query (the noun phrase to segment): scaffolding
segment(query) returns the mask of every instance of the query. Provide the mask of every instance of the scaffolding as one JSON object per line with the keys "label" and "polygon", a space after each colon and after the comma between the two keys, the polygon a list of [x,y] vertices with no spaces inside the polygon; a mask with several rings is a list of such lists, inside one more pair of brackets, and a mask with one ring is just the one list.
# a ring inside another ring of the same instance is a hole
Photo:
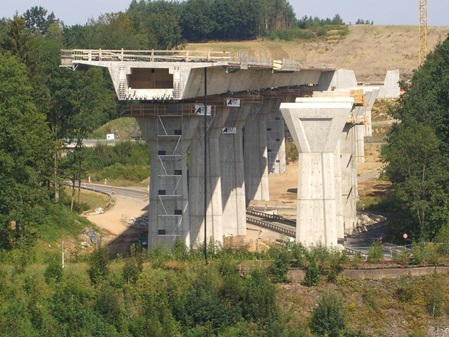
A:
{"label": "scaffolding", "polygon": [[157,189],[157,224],[158,236],[164,236],[183,237],[183,216],[186,206],[186,202],[184,194],[184,188],[183,177],[186,173],[186,166],[184,143],[183,138],[184,124],[183,107],[176,106],[171,111],[166,105],[164,109],[156,109],[157,119],[157,165],[152,166],[158,170],[157,174],[158,180],[156,183]]}

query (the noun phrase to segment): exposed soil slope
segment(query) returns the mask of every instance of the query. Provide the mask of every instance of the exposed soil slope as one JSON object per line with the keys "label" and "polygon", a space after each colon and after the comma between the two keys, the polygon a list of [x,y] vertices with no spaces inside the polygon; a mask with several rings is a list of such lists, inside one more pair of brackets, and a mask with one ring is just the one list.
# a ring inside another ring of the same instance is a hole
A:
{"label": "exposed soil slope", "polygon": [[[315,40],[291,41],[292,42],[263,40],[239,42],[193,43],[187,45],[186,50],[206,50],[247,51],[252,57],[278,59],[287,58],[310,64],[327,64],[340,68],[351,69],[355,71],[358,81],[368,83],[383,82],[387,70],[400,68],[401,78],[405,80],[410,79],[414,70],[418,65],[418,26],[393,26],[349,25],[350,34],[345,37],[337,37],[333,36],[327,39]],[[428,27],[428,49],[432,50],[437,43],[446,39],[449,32],[449,27]]]}

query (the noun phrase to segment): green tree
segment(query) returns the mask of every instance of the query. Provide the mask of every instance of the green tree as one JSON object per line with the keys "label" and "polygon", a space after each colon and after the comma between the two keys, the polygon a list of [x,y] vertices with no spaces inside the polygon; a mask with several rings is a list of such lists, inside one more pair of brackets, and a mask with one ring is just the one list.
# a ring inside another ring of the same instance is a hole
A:
{"label": "green tree", "polygon": [[173,49],[183,44],[182,31],[180,24],[180,16],[181,6],[175,2],[169,2],[162,0],[155,0],[157,1],[148,2],[147,5],[145,21],[145,25],[148,37],[148,48],[153,49]]}
{"label": "green tree", "polygon": [[436,47],[434,51],[429,54],[426,61],[415,73],[409,86],[404,85],[405,92],[401,97],[397,106],[391,109],[392,116],[402,122],[393,127],[387,138],[388,144],[382,149],[382,157],[386,164],[385,172],[393,184],[392,194],[393,200],[397,200],[399,217],[403,220],[402,229],[410,229],[417,240],[424,239],[433,239],[443,224],[448,222],[449,211],[447,207],[448,194],[449,162],[448,152],[449,146],[449,83],[449,38]]}
{"label": "green tree", "polygon": [[88,43],[87,48],[119,49],[131,49],[131,50],[144,48],[148,43],[145,32],[135,31],[132,21],[129,15],[125,13],[107,13],[102,15],[96,20],[90,20],[88,24],[89,28],[86,31]]}
{"label": "green tree", "polygon": [[217,27],[217,23],[213,20],[214,0],[189,0],[183,3],[182,14],[180,20],[180,24],[182,28],[182,33],[183,37],[192,42],[199,41],[204,41],[213,38],[213,34]]}
{"label": "green tree", "polygon": [[236,1],[230,0],[221,0],[215,2],[214,6],[213,19],[217,25],[217,30],[214,37],[223,40],[233,40],[231,39],[242,40],[257,38],[257,27],[259,16],[259,9],[256,2],[247,0],[240,0]]}
{"label": "green tree", "polygon": [[291,28],[297,22],[293,8],[287,0],[259,0],[257,6],[260,10],[258,16],[258,36],[265,36],[269,35],[276,30],[283,29]]}
{"label": "green tree", "polygon": [[51,283],[58,283],[62,280],[63,274],[63,269],[61,264],[61,260],[58,257],[54,256],[49,259],[48,265],[44,273],[45,281],[50,284]]}
{"label": "green tree", "polygon": [[26,23],[26,27],[32,31],[32,32],[40,34],[45,35],[48,29],[51,24],[57,22],[57,21],[53,12],[47,15],[48,11],[44,8],[40,6],[34,6],[29,9],[24,13],[22,17],[24,18]]}
{"label": "green tree", "polygon": [[440,142],[430,126],[419,124],[411,126],[406,124],[395,126],[387,137],[388,144],[382,148],[382,159],[389,164],[385,168],[385,172],[392,183],[392,187],[395,198],[398,202],[399,212],[405,216],[400,219],[406,222],[404,230],[415,233],[417,238],[430,239],[434,237],[442,224],[448,220],[447,209],[445,205],[448,195],[445,187],[448,177],[448,172],[440,152]]}
{"label": "green tree", "polygon": [[48,196],[44,182],[49,180],[49,169],[51,150],[51,143],[44,115],[37,112],[32,100],[31,90],[25,68],[16,57],[0,55],[0,117],[0,123],[2,130],[0,134],[0,222],[1,226],[0,245],[7,249],[22,243],[28,243],[31,236],[30,229],[37,226],[41,220]]}
{"label": "green tree", "polygon": [[318,305],[313,311],[310,326],[311,330],[319,336],[339,337],[345,328],[345,314],[342,300],[335,294],[331,293],[323,293]]}
{"label": "green tree", "polygon": [[88,272],[91,280],[94,284],[98,284],[102,281],[104,281],[109,274],[109,266],[108,247],[105,245],[99,244],[90,256],[89,261],[89,268]]}

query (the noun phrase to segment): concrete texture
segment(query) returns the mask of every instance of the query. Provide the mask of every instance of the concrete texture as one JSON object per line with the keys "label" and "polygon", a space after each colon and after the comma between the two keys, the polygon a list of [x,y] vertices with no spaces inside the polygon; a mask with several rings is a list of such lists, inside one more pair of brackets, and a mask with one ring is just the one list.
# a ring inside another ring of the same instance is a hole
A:
{"label": "concrete texture", "polygon": [[338,141],[354,102],[352,97],[322,97],[312,98],[297,98],[295,103],[282,103],[280,109],[288,126],[300,154],[298,162],[299,168],[298,186],[297,227],[296,241],[310,247],[315,245],[322,244],[329,247],[336,247],[338,242],[338,236],[341,231],[337,227],[342,225],[337,223],[337,197],[335,177],[335,152]]}
{"label": "concrete texture", "polygon": [[399,98],[400,94],[400,89],[399,84],[400,78],[399,69],[395,69],[397,70],[388,70],[384,81],[384,85],[380,88],[380,93],[379,91],[378,97],[384,99],[392,99]]}
{"label": "concrete texture", "polygon": [[347,89],[357,87],[357,82],[355,74],[353,70],[343,69],[338,69],[334,71],[327,71],[322,73],[317,87],[315,91],[332,91],[336,89]]}
{"label": "concrete texture", "polygon": [[244,163],[245,183],[246,205],[250,200],[269,201],[268,168],[267,141],[267,134],[266,119],[276,101],[268,99],[263,102],[256,110],[258,112],[254,115],[254,119],[250,120],[245,123],[244,136]]}
{"label": "concrete texture", "polygon": [[244,164],[243,147],[243,127],[250,112],[253,108],[253,104],[245,104],[240,107],[232,109],[233,114],[230,114],[226,122],[226,127],[235,127],[235,133],[221,133],[220,138],[221,163],[222,177],[223,224],[223,235],[227,236],[246,235],[246,213],[245,190]]}
{"label": "concrete texture", "polygon": [[151,157],[149,220],[149,247],[172,246],[176,239],[181,239],[188,247],[191,241],[190,236],[188,190],[187,183],[188,177],[187,173],[186,152],[200,119],[198,117],[190,118],[185,121],[179,118],[178,111],[161,112],[159,116],[137,118],[138,123],[149,148]]}
{"label": "concrete texture", "polygon": [[266,122],[267,130],[267,146],[268,164],[268,168],[269,174],[282,174],[286,171],[285,127],[285,122],[279,110],[280,102],[272,110],[269,114]]}
{"label": "concrete texture", "polygon": [[[210,123],[207,127],[207,132],[204,131],[204,117],[199,125],[195,136],[191,143],[190,150],[189,190],[191,235],[192,245],[202,243],[204,239],[204,226],[206,226],[206,231],[207,241],[223,243],[223,228],[222,187],[221,179],[222,175],[220,161],[220,148],[219,137],[226,120],[230,111],[229,107],[216,110],[214,117],[208,117]],[[207,153],[206,178],[204,175],[205,170],[204,151],[204,137],[207,136]],[[205,199],[207,204],[206,218],[204,218],[204,205]],[[207,189],[206,199],[204,197],[204,186],[205,182]]]}

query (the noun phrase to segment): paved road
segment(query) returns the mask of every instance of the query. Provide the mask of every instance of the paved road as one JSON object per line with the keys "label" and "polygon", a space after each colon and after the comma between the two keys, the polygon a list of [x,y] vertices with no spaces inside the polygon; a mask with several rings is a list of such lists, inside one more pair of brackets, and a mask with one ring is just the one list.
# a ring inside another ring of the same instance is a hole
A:
{"label": "paved road", "polygon": [[386,224],[382,226],[380,223],[380,225],[372,225],[368,226],[367,231],[359,233],[354,234],[351,236],[346,238],[344,245],[346,249],[347,248],[366,254],[368,254],[369,249],[375,241],[381,240],[385,259],[392,259],[394,254],[403,252],[405,248],[404,246],[400,246],[390,243],[383,241],[389,231],[389,226]]}
{"label": "paved road", "polygon": [[103,193],[119,195],[122,196],[126,196],[139,199],[143,199],[148,198],[147,191],[143,188],[116,187],[108,185],[86,183],[81,185],[82,187],[93,191],[103,192]]}

